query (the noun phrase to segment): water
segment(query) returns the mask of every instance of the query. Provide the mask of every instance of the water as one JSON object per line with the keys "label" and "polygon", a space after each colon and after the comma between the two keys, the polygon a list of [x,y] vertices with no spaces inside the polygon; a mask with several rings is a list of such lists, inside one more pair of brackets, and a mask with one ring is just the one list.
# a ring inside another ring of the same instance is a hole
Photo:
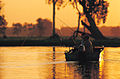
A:
{"label": "water", "polygon": [[[55,47],[55,49],[52,48],[54,47],[0,47],[0,79],[120,79],[120,65],[119,67],[120,61],[120,48],[105,48],[105,49],[101,54],[100,62],[90,62],[86,64],[80,64],[77,62],[71,62],[73,61],[67,62],[65,60],[64,51],[67,50],[69,50],[69,48],[65,47]],[[56,51],[53,51],[54,50]]]}
{"label": "water", "polygon": [[120,61],[120,48],[105,48],[104,55],[103,59],[105,60],[101,61],[101,77],[99,78],[104,79],[120,79],[120,65],[119,67]]}

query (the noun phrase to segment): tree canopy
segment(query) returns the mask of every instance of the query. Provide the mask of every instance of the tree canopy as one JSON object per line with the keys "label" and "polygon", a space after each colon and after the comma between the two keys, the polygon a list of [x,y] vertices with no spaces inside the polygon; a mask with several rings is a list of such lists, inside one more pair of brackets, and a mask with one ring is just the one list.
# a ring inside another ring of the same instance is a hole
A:
{"label": "tree canopy", "polygon": [[[104,23],[106,22],[106,18],[107,16],[109,3],[107,1],[103,0],[48,0],[48,4],[49,3],[55,2],[58,8],[59,7],[66,6],[66,4],[70,4],[68,3],[72,4],[75,9],[78,10],[79,14],[81,18],[82,24],[90,31],[92,36],[96,39],[104,38],[104,37],[97,27],[96,24],[97,22],[98,24],[102,21]],[[81,7],[83,8],[80,8]]]}
{"label": "tree canopy", "polygon": [[0,1],[0,26],[5,25],[7,25],[7,23],[5,19],[5,16],[1,13],[3,6],[3,4],[1,0]]}
{"label": "tree canopy", "polygon": [[[79,4],[82,8],[80,8],[81,10],[80,9],[81,13],[81,16],[83,16],[89,13],[90,15],[90,17],[91,15],[93,19],[96,20],[97,24],[98,22],[99,24],[102,19],[103,23],[105,23],[108,11],[108,9],[109,3],[107,1],[103,0],[48,0],[49,5],[50,4],[54,1],[56,3],[57,7],[65,7],[68,3],[69,5],[69,3],[73,5],[74,9],[76,6],[77,8]],[[84,20],[86,20],[85,17]]]}
{"label": "tree canopy", "polygon": [[6,30],[7,21],[5,20],[5,16],[1,13],[2,7],[3,9],[3,4],[1,0],[0,1],[0,33],[4,36],[2,37],[6,38],[5,30]]}

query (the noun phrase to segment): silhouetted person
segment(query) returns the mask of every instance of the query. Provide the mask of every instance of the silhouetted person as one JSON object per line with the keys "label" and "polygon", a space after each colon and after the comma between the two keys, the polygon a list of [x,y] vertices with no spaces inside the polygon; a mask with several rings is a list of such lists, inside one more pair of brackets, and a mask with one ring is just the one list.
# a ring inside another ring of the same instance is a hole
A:
{"label": "silhouetted person", "polygon": [[82,37],[83,44],[85,47],[85,53],[90,53],[88,54],[93,53],[93,48],[92,43],[89,38],[89,35],[84,33],[80,36]]}

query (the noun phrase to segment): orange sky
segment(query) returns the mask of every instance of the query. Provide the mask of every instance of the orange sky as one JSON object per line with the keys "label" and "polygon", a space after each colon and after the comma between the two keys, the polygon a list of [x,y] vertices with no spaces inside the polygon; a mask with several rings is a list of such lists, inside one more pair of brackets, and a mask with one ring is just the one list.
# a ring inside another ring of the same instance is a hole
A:
{"label": "orange sky", "polygon": [[[35,23],[37,18],[41,17],[42,18],[47,18],[52,21],[52,5],[48,5],[45,1],[47,0],[3,0],[4,4],[5,4],[4,9],[4,11],[3,11],[5,15],[6,19],[8,23],[8,26],[11,26],[13,22],[14,23],[18,22],[22,23],[26,22],[31,23]],[[57,26],[66,26],[65,24],[69,25],[70,26],[77,26],[77,16],[79,16],[75,14],[78,12],[71,7],[73,6],[68,5],[68,6],[64,8],[60,8],[62,9],[56,11],[56,27],[61,28]],[[120,15],[119,17],[120,11],[119,9],[120,5],[120,0],[106,0],[110,3],[109,8],[109,14],[108,12],[107,22],[103,25],[109,26],[115,26],[120,25]],[[60,22],[59,19],[60,19],[65,22],[64,23]],[[104,24],[100,24],[102,25]]]}

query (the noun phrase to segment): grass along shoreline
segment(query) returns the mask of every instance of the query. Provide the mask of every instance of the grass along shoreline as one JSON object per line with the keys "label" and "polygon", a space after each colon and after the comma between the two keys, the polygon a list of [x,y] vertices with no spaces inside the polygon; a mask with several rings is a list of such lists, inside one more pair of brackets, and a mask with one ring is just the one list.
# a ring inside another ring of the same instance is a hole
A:
{"label": "grass along shoreline", "polygon": [[[67,36],[66,38],[62,38],[62,40],[58,39],[51,39],[47,37],[28,37],[30,38],[22,37],[9,37],[7,38],[3,39],[5,38],[0,38],[0,46],[69,46],[67,47],[71,46],[75,45],[74,44],[72,40],[68,40]],[[99,40],[92,41],[94,46],[98,46],[111,47],[120,47],[120,39],[118,38],[111,38],[113,39]],[[77,43],[81,42],[79,41],[81,40],[76,40]]]}

